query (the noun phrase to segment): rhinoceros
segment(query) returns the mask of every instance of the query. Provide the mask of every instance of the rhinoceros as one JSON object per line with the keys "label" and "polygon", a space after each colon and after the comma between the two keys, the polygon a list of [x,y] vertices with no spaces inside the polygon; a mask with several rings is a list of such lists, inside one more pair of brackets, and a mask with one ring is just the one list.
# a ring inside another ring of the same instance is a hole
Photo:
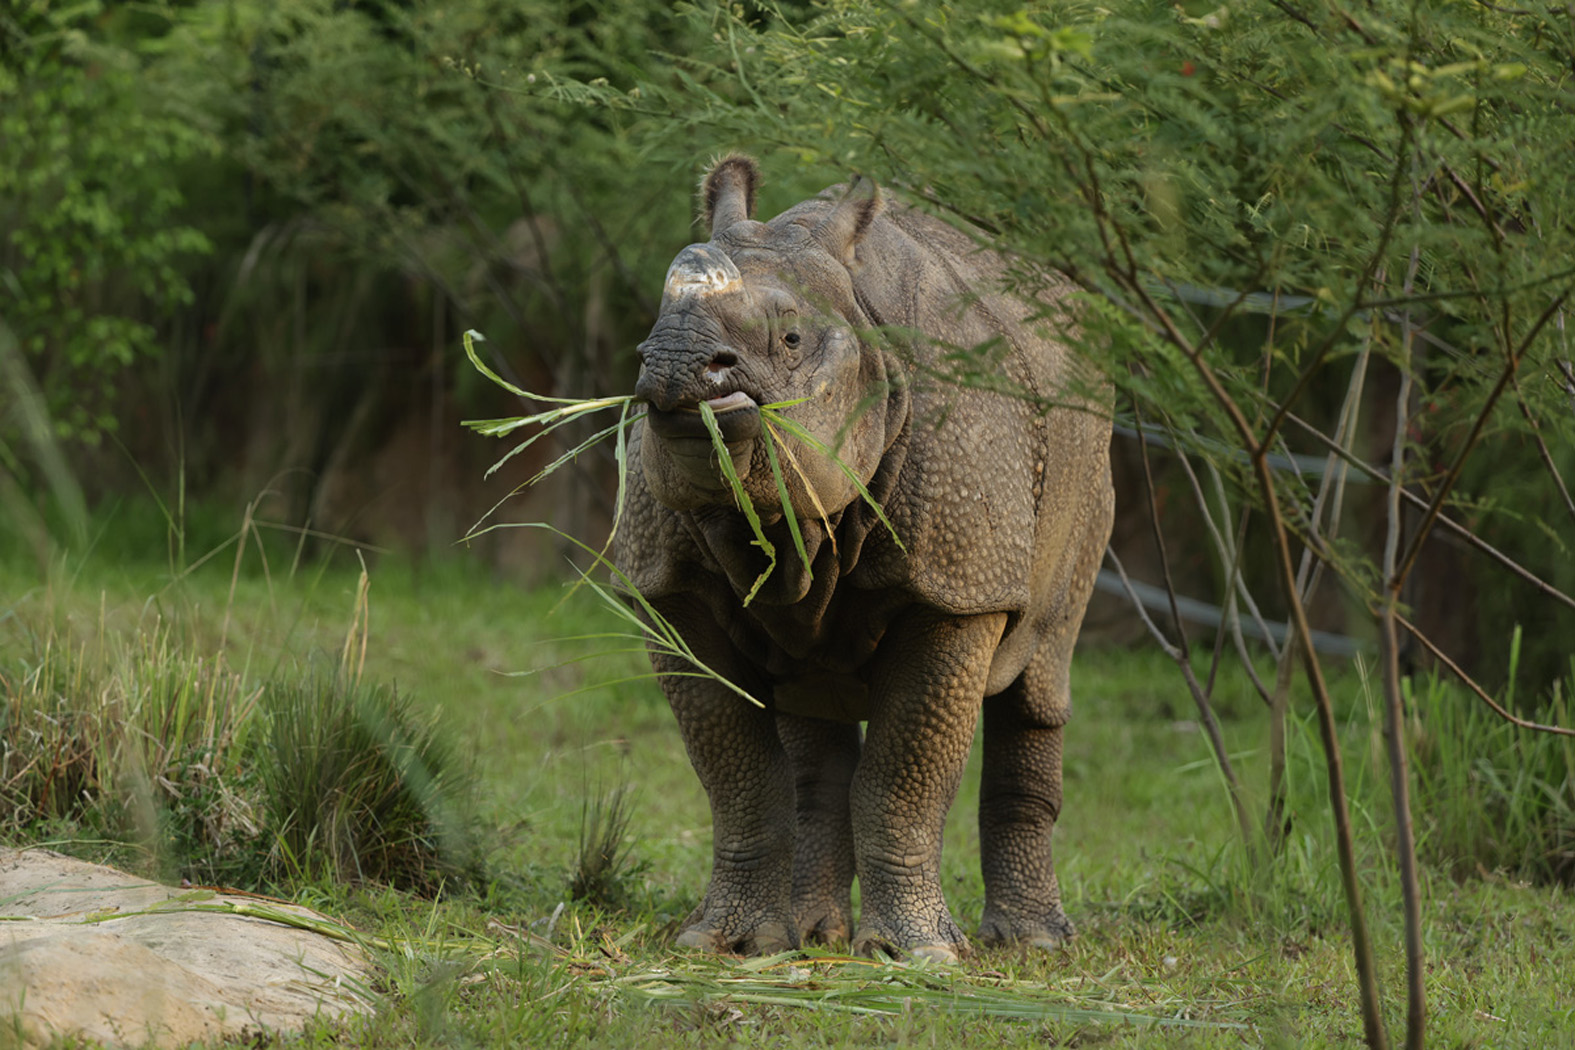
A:
{"label": "rhinoceros", "polygon": [[[1001,291],[1008,263],[963,232],[858,180],[796,205],[767,223],[753,220],[759,165],[736,154],[713,165],[700,190],[712,240],[682,249],[668,270],[657,322],[640,347],[636,394],[648,407],[631,429],[625,516],[613,560],[708,669],[760,700],[762,709],[666,650],[650,656],[713,814],[713,870],[702,900],[680,929],[679,945],[717,952],[767,953],[807,943],[851,943],[853,951],[954,960],[971,948],[945,902],[939,877],[943,824],[983,713],[983,768],[978,817],[986,898],[979,940],[1053,947],[1071,935],[1051,859],[1051,833],[1061,807],[1062,728],[1069,716],[1068,664],[1112,524],[1108,413],[1096,375],[1068,346],[1069,318],[1058,290],[1030,304]],[[705,402],[767,537],[784,556],[746,604],[767,564],[700,414]],[[996,366],[988,381],[948,383],[960,348],[980,348]],[[834,460],[761,414],[759,406],[786,402],[778,411],[835,454],[866,488],[866,498]],[[794,552],[777,478],[784,479],[809,565]],[[862,908],[854,927],[850,889],[858,878]],[[766,442],[783,446],[773,472]]]}

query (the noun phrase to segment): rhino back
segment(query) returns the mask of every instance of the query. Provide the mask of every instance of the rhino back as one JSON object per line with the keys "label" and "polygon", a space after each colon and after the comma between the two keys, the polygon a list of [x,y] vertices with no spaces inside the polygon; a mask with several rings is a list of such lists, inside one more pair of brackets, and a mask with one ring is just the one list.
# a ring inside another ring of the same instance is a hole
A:
{"label": "rhino back", "polygon": [[[1099,388],[1069,348],[1073,334],[1067,315],[1033,319],[1036,308],[1000,291],[1007,268],[1000,256],[979,246],[963,232],[912,208],[894,203],[864,239],[851,266],[857,298],[873,324],[915,329],[927,337],[908,352],[904,367],[911,387],[912,415],[904,437],[906,460],[886,507],[907,549],[905,555],[879,533],[870,539],[863,568],[866,586],[904,585],[923,601],[960,614],[1004,611],[1014,615],[1008,636],[1020,625],[1035,634],[1056,618],[1069,562],[1099,529],[1088,513],[1108,503],[1108,412],[1099,401]],[[956,352],[980,349],[989,365],[959,384],[945,377],[956,372]],[[1078,405],[1046,411],[1043,406],[1062,399]],[[1054,288],[1045,302],[1052,307],[1065,290]]]}

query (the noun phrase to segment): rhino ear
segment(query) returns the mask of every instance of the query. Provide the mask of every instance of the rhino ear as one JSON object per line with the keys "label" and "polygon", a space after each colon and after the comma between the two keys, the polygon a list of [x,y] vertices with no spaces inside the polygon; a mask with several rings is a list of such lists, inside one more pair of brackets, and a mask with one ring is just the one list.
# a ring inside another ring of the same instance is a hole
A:
{"label": "rhino ear", "polygon": [[844,262],[852,262],[855,247],[884,207],[884,200],[878,186],[874,181],[862,176],[856,176],[845,193],[825,219],[815,229],[812,235],[830,254]]}
{"label": "rhino ear", "polygon": [[737,154],[730,154],[717,161],[709,170],[702,183],[701,193],[707,222],[712,236],[734,224],[752,218],[755,210],[756,190],[761,180],[758,165],[752,158]]}

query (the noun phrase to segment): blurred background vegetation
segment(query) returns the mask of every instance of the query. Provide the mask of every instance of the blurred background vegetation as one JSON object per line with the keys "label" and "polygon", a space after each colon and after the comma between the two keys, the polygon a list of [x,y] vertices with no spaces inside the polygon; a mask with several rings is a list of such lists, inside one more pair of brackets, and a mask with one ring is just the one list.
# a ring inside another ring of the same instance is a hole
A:
{"label": "blurred background vegetation", "polygon": [[[1057,269],[1114,306],[1090,316],[1123,393],[1122,423],[1159,422],[1203,459],[1231,435],[1172,349],[1127,308],[1111,267],[1128,254],[1175,314],[1210,335],[1215,368],[1265,412],[1289,393],[1312,425],[1331,433],[1365,346],[1377,348],[1348,449],[1373,463],[1388,460],[1400,371],[1418,380],[1410,422],[1414,489],[1429,497],[1494,380],[1493,339],[1522,336],[1570,257],[1570,178],[1558,175],[1572,117],[1557,95],[1571,32],[1568,18],[1470,5],[1375,4],[1363,19],[1285,5],[1253,13],[1207,4],[933,4],[858,2],[672,5],[641,0],[156,0],[134,3],[16,1],[0,12],[0,480],[12,553],[46,559],[53,543],[120,501],[158,504],[151,529],[176,568],[230,536],[242,515],[319,555],[328,537],[439,558],[540,459],[482,478],[496,451],[457,424],[515,408],[463,362],[459,333],[478,329],[491,365],[529,390],[574,397],[627,392],[665,264],[697,231],[687,190],[706,159],[734,147],[760,154],[770,179],[760,210],[767,215],[856,170],[971,221],[1020,257],[1025,288]],[[1546,469],[1575,470],[1568,337],[1563,312],[1542,329],[1510,406],[1492,413],[1449,513],[1554,587],[1575,589],[1574,523]],[[1449,539],[1429,543],[1408,596],[1417,617],[1467,665],[1503,680],[1513,626],[1527,629],[1518,662],[1534,697],[1567,670],[1573,613]],[[1228,568],[1204,544],[1185,472],[1157,452],[1153,490],[1178,588],[1219,605]],[[1337,555],[1347,585],[1324,588],[1315,605],[1322,626],[1363,638],[1381,496],[1373,486],[1349,497]],[[607,527],[613,464],[605,446],[503,511],[594,539]],[[501,530],[468,553],[514,579],[556,577],[556,556],[519,530]],[[1123,513],[1115,544],[1134,574],[1157,584],[1163,571],[1145,514]],[[1371,299],[1425,303],[1432,344],[1403,361],[1394,311],[1360,304]],[[1270,617],[1279,616],[1269,544],[1247,533],[1243,569]],[[1117,485],[1129,510],[1149,499],[1135,440],[1116,444]],[[1487,279],[1521,291],[1513,319],[1469,298]],[[1129,639],[1138,629],[1114,600],[1093,619]],[[1231,498],[1246,501],[1243,466],[1215,457]],[[1288,428],[1284,454],[1324,456],[1318,441]],[[1279,313],[1231,302],[1240,292],[1283,299]]]}

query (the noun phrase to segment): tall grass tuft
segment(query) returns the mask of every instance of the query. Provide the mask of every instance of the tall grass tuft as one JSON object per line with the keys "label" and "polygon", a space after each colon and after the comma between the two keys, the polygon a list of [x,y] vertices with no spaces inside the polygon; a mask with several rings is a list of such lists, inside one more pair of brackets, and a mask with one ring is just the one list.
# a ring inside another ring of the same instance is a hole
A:
{"label": "tall grass tuft", "polygon": [[606,908],[616,908],[623,904],[627,896],[627,882],[637,869],[630,864],[631,845],[626,837],[633,806],[633,792],[627,783],[621,782],[609,790],[593,794],[587,793],[583,803],[576,865],[570,879],[569,892],[571,898]]}
{"label": "tall grass tuft", "polygon": [[[386,688],[346,684],[346,677],[283,669],[262,681],[232,669],[226,657],[165,619],[131,625],[111,624],[106,614],[88,626],[23,602],[0,622],[0,840],[76,844],[159,877],[249,887],[292,876],[349,877],[431,893],[444,880],[475,873],[477,852],[469,821],[472,778],[433,722],[418,718],[408,698]],[[363,633],[353,626],[344,663],[353,665]]]}
{"label": "tall grass tuft", "polygon": [[[1500,718],[1473,697],[1434,678],[1414,684],[1408,696],[1419,849],[1431,861],[1458,878],[1499,872],[1535,882],[1575,885],[1575,738],[1522,729]],[[1569,696],[1560,682],[1543,708],[1531,716],[1547,724],[1569,725]],[[1570,682],[1575,683],[1575,663],[1572,659]]]}
{"label": "tall grass tuft", "polygon": [[25,630],[16,621],[12,656],[0,662],[0,833],[12,838],[28,828],[60,825],[136,843],[151,856],[190,875],[228,871],[258,832],[254,810],[247,798],[237,757],[247,746],[257,695],[219,656],[201,656],[180,645],[165,621],[128,636],[103,627],[81,639],[60,624],[48,623]]}
{"label": "tall grass tuft", "polygon": [[477,862],[469,815],[473,778],[457,752],[438,730],[435,718],[418,718],[408,698],[389,687],[364,685],[340,675],[321,675],[269,685],[262,698],[269,726],[260,757],[261,805],[273,837],[274,861],[293,876],[384,883],[425,893],[435,892],[444,882],[476,876]]}

